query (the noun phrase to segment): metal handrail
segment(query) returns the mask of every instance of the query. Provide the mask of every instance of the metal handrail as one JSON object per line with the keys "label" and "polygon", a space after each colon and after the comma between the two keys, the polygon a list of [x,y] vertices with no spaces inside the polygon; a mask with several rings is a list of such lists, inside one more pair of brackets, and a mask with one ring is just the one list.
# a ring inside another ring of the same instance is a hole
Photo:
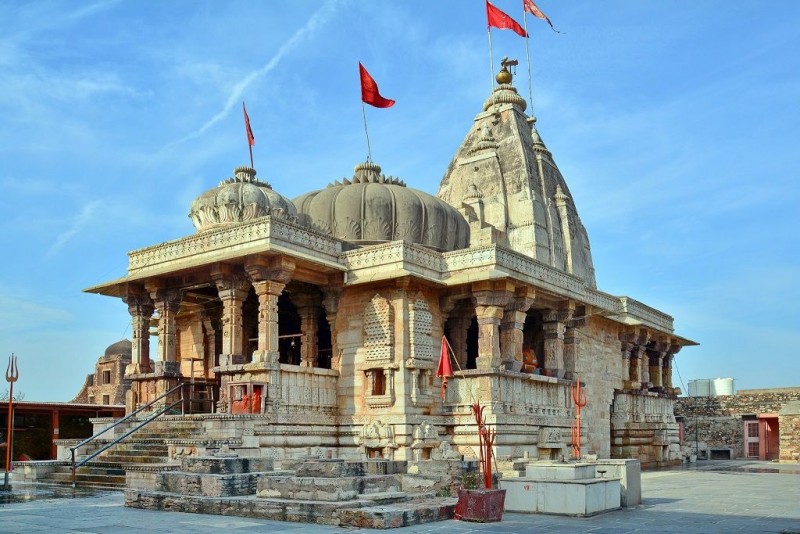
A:
{"label": "metal handrail", "polygon": [[[184,401],[182,388],[185,384],[182,382],[152,401],[142,406],[108,427],[70,448],[71,454],[72,486],[76,488],[76,470],[106,450],[113,446],[151,422],[171,409]],[[164,407],[162,410],[146,419],[140,424],[134,427],[95,452],[78,462],[75,459],[75,454],[77,449],[91,442],[115,427],[129,420],[140,412],[151,407],[159,401],[178,390],[181,390],[181,398],[169,405]]]}

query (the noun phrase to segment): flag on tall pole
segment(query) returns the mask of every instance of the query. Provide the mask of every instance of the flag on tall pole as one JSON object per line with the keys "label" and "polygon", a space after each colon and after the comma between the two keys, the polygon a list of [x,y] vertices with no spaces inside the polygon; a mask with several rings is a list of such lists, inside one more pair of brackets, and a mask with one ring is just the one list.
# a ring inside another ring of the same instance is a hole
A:
{"label": "flag on tall pole", "polygon": [[544,14],[532,0],[523,0],[523,4],[524,12],[532,14],[533,16],[546,21],[554,32],[561,33],[561,32],[555,29],[552,23],[548,17]]}
{"label": "flag on tall pole", "polygon": [[255,144],[255,139],[251,127],[249,117],[247,113],[244,101],[243,102],[243,113],[246,133],[247,137],[250,156],[251,167],[254,167],[253,160],[252,148]]}
{"label": "flag on tall pole", "polygon": [[522,37],[528,37],[527,33],[523,27],[507,14],[490,3],[486,0],[487,17],[487,21],[489,28],[494,27],[500,29],[510,29]]}
{"label": "flag on tall pole", "polygon": [[445,336],[442,336],[440,355],[436,376],[442,378],[441,395],[441,399],[444,400],[447,388],[447,381],[448,377],[452,377],[453,373],[448,349],[449,344],[448,344]]}
{"label": "flag on tall pole", "polygon": [[372,161],[371,154],[371,147],[368,132],[365,105],[366,104],[379,108],[389,108],[395,104],[394,100],[385,98],[379,93],[378,85],[363,65],[359,61],[359,70],[361,90],[362,112],[368,151],[368,161]]}
{"label": "flag on tall pole", "polygon": [[359,61],[360,80],[361,84],[362,102],[366,103],[378,108],[387,108],[394,105],[396,101],[381,96],[376,82],[360,62]]}

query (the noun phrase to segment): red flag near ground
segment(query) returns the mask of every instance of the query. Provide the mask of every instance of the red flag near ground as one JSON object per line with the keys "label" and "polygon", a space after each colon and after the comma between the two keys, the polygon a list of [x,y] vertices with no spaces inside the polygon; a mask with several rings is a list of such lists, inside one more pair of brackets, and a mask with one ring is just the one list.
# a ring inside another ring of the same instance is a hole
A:
{"label": "red flag near ground", "polygon": [[436,376],[442,378],[441,395],[442,400],[444,400],[447,387],[447,378],[453,376],[452,366],[451,366],[448,349],[448,344],[445,337],[443,335],[442,340],[440,354],[440,359],[438,365]]}
{"label": "red flag near ground", "polygon": [[528,37],[528,35],[524,28],[508,15],[487,1],[486,3],[487,15],[487,21],[489,28],[494,27],[500,29],[509,29],[523,37]]}
{"label": "red flag near ground", "polygon": [[377,84],[361,63],[359,62],[360,79],[361,85],[362,101],[375,107],[380,108],[387,108],[393,106],[396,102],[393,100],[384,98],[380,94]]}
{"label": "red flag near ground", "polygon": [[249,117],[246,110],[245,104],[243,101],[243,112],[247,137],[249,146],[255,146],[255,140],[250,124]]}
{"label": "red flag near ground", "polygon": [[524,11],[529,13],[538,18],[546,21],[555,32],[562,33],[555,29],[552,23],[548,17],[544,14],[532,0],[523,0],[523,5]]}

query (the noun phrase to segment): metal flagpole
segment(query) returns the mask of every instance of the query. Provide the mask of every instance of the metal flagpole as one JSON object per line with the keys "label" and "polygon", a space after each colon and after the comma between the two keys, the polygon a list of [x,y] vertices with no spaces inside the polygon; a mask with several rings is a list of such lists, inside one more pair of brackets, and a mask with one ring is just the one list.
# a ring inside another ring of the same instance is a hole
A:
{"label": "metal flagpole", "polygon": [[365,104],[362,99],[362,112],[365,132],[368,150],[368,161],[370,162],[372,161],[371,156],[371,149],[367,125],[367,121],[365,109]]}
{"label": "metal flagpole", "polygon": [[531,118],[535,119],[533,107],[532,88],[531,63],[530,58],[529,47],[530,33],[528,32],[527,21],[527,12],[523,10],[524,22],[524,28],[527,35],[526,40],[526,54],[527,64],[529,79],[529,94],[530,116]]}
{"label": "metal flagpole", "polygon": [[254,168],[253,157],[252,145],[248,142],[250,159],[251,163],[251,168]]}
{"label": "metal flagpole", "polygon": [[494,92],[494,76],[493,69],[494,69],[492,48],[491,31],[491,27],[487,27],[488,39],[489,46],[490,66],[490,88],[492,96]]}

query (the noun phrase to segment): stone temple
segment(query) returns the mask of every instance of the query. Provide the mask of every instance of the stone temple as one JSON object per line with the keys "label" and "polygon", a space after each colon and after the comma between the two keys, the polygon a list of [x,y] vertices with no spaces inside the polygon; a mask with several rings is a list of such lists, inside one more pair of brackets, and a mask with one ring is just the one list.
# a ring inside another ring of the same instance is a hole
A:
{"label": "stone temple", "polygon": [[[582,381],[588,400],[582,411],[582,451],[603,458],[639,459],[643,466],[661,466],[680,462],[670,363],[681,347],[695,343],[674,333],[672,317],[631,298],[612,295],[597,289],[589,239],[562,175],[504,67],[493,92],[478,111],[443,176],[436,197],[413,188],[370,161],[356,165],[354,175],[290,200],[256,177],[254,168],[242,167],[191,203],[189,216],[197,232],[182,238],[130,252],[127,275],[86,291],[119,298],[127,305],[133,324],[132,356],[123,377],[132,384],[125,401],[128,413],[184,382],[191,388],[183,407],[187,417],[205,424],[205,437],[228,441],[232,452],[286,463],[307,457],[420,461],[453,458],[475,459],[478,453],[472,403],[484,405],[487,424],[496,430],[495,453],[498,460],[570,458],[575,410],[569,386]],[[437,368],[443,335],[454,352],[454,371],[443,396]]]}

